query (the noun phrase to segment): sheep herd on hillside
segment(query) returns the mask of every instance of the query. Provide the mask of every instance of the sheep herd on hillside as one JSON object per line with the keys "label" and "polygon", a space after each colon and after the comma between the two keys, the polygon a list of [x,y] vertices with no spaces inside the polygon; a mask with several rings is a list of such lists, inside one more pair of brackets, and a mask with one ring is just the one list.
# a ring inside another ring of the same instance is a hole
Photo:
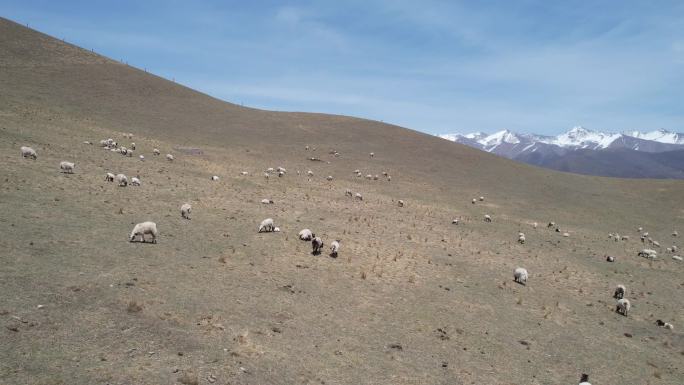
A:
{"label": "sheep herd on hillside", "polygon": [[[159,233],[155,222],[147,221],[135,225],[129,236],[129,242],[147,242],[146,236],[151,243],[156,243]],[[631,308],[631,302],[626,298],[627,288],[621,284],[616,286],[613,295],[616,305],[615,312],[627,317]],[[99,141],[100,146],[106,150],[117,152],[124,156],[132,157],[137,148],[136,144],[132,143],[127,147],[121,146],[114,140],[110,138]],[[309,229],[304,228],[298,234],[298,240],[311,242],[313,255],[320,255],[324,246],[324,241]],[[127,176],[121,173],[115,174],[107,171],[104,180],[125,188],[129,184],[129,180]],[[258,226],[258,233],[280,232],[280,228],[276,226],[273,218],[266,218]],[[515,267],[513,275],[514,282],[527,286],[529,276],[527,269],[520,267]],[[656,248],[661,248],[660,243],[652,239],[640,226],[637,230],[641,243],[647,243]],[[288,171],[283,167],[274,168],[270,167],[263,172],[266,179],[273,175],[284,177]],[[37,154],[33,148],[23,145],[20,149],[22,158],[37,160]],[[75,162],[61,161],[59,167],[62,173],[73,174],[76,168]],[[657,251],[653,249],[641,249],[636,255],[653,261],[657,258]],[[189,203],[181,204],[180,210],[182,219],[190,220],[192,207]],[[330,256],[336,258],[340,249],[340,238],[330,242]],[[608,238],[617,242],[630,242],[630,236],[622,234],[609,233]],[[350,189],[345,189],[344,195],[356,201],[364,201],[361,192],[354,192]],[[557,233],[562,233],[562,237],[569,237],[570,233],[562,231],[555,222],[548,222],[547,228],[552,229]],[[141,186],[141,179],[137,176],[130,178],[130,186]],[[519,231],[517,241],[521,245],[526,245],[526,235]],[[676,244],[666,249],[668,253],[676,254],[679,250]],[[658,320],[658,325],[672,330],[672,324]],[[472,205],[485,201],[484,195],[471,200]],[[365,178],[369,180],[378,180],[380,175],[366,174]],[[492,223],[492,215],[484,214],[484,222]],[[356,169],[352,173],[358,177],[364,176],[360,169]],[[272,199],[262,199],[261,204],[274,204]],[[162,153],[155,147],[152,151],[152,156],[158,156]],[[166,159],[169,163],[174,161],[174,155],[166,154]],[[384,170],[381,174],[390,182],[392,177]],[[404,200],[398,199],[397,206],[401,208],[405,206]],[[607,256],[606,261],[615,263],[615,257]],[[309,170],[305,174],[310,178],[314,176],[313,171]],[[677,255],[672,255],[673,260],[682,261],[681,257]],[[219,181],[219,176],[213,174],[211,181]],[[126,139],[133,139],[133,134],[123,134]],[[329,175],[324,178],[330,182],[334,180],[333,176]],[[241,171],[240,176],[246,176],[250,174],[246,171]],[[336,157],[340,156],[339,151],[330,152]],[[452,224],[459,225],[459,219],[453,219]],[[672,237],[678,237],[678,231],[672,231]],[[143,162],[146,158],[141,154],[138,158]],[[533,229],[537,229],[538,222],[532,224]],[[371,151],[370,158],[374,158],[375,154]],[[84,141],[85,144],[93,144],[88,141]],[[301,175],[298,169],[296,175]],[[311,148],[306,146],[307,152]],[[588,384],[587,380],[581,383]]]}

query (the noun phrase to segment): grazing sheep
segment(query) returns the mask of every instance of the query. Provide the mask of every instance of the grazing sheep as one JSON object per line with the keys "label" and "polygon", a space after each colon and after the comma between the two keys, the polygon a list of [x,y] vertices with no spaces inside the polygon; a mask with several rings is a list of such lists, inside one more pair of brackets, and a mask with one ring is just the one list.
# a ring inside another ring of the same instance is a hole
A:
{"label": "grazing sheep", "polygon": [[673,258],[671,259],[678,261],[682,261],[682,257],[680,256],[675,255],[671,257]]}
{"label": "grazing sheep", "polygon": [[337,258],[340,245],[339,242],[341,240],[336,240],[331,243],[331,251],[330,256],[333,258]]}
{"label": "grazing sheep", "polygon": [[452,224],[458,225],[459,223],[459,219],[453,219],[452,222]]}
{"label": "grazing sheep", "polygon": [[524,233],[520,232],[518,235],[518,243],[523,244],[524,244],[526,240],[525,235]]}
{"label": "grazing sheep", "polygon": [[139,186],[141,185],[141,181],[136,177],[132,177],[131,181],[131,185],[134,186]]}
{"label": "grazing sheep", "polygon": [[136,148],[136,144],[133,142],[132,144],[131,142],[130,148],[133,150],[137,149]]}
{"label": "grazing sheep", "polygon": [[378,180],[379,179],[379,175],[375,174],[377,175],[374,175],[373,180]]}
{"label": "grazing sheep", "polygon": [[535,221],[532,225],[534,229],[537,229],[538,225],[537,221],[536,223]]}
{"label": "grazing sheep", "polygon": [[142,161],[146,160],[145,159],[144,155],[139,155],[139,159]]}
{"label": "grazing sheep", "polygon": [[678,246],[674,245],[671,248],[671,249],[673,253],[677,253],[678,251]]}
{"label": "grazing sheep", "polygon": [[212,182],[213,181],[218,181],[220,178],[218,176],[214,175],[211,177]]}
{"label": "grazing sheep", "polygon": [[192,206],[188,203],[186,203],[181,206],[181,214],[182,218],[190,220],[190,215],[192,208]]}
{"label": "grazing sheep", "polygon": [[568,237],[571,235],[567,232],[564,232],[563,235],[563,237]]}
{"label": "grazing sheep", "polygon": [[476,204],[477,201],[474,197],[471,201],[472,204]]}
{"label": "grazing sheep", "polygon": [[298,234],[299,239],[304,241],[308,241],[312,240],[315,236],[309,229],[302,229]]}
{"label": "grazing sheep", "polygon": [[273,200],[269,199],[262,199],[261,202],[263,204],[273,204],[274,202]]}
{"label": "grazing sheep", "polygon": [[311,177],[315,174],[310,170],[308,170],[307,172],[307,176]]}
{"label": "grazing sheep", "polygon": [[346,189],[345,192],[345,196],[353,197],[353,194],[351,190],[350,189]]}
{"label": "grazing sheep", "polygon": [[133,150],[129,149],[125,155],[129,157],[132,157],[133,155]]}
{"label": "grazing sheep", "polygon": [[615,257],[611,256],[607,256],[606,259],[607,262],[613,262],[615,261]]}
{"label": "grazing sheep", "polygon": [[551,228],[556,226],[555,222],[549,222],[547,226],[547,228]]}
{"label": "grazing sheep", "polygon": [[320,254],[324,244],[321,238],[319,237],[313,237],[312,241],[311,239],[312,245],[312,254],[314,255],[318,255]]}
{"label": "grazing sheep", "polygon": [[622,298],[617,301],[616,312],[623,315],[623,316],[627,316],[629,311],[631,307],[630,301],[626,298]]}
{"label": "grazing sheep", "polygon": [[663,327],[667,329],[671,330],[673,329],[673,325],[669,323],[665,323]]}
{"label": "grazing sheep", "polygon": [[642,227],[638,227],[637,232],[641,233],[643,230],[643,228]]}
{"label": "grazing sheep", "polygon": [[387,176],[387,181],[390,182],[391,180],[391,176]]}
{"label": "grazing sheep", "polygon": [[60,163],[60,169],[61,169],[63,173],[68,173],[72,174],[74,172],[75,164],[71,162],[63,161],[61,162]]}
{"label": "grazing sheep", "polygon": [[332,181],[333,179],[333,177],[329,175],[329,176],[326,177],[327,182],[328,181]]}
{"label": "grazing sheep", "polygon": [[373,176],[370,174],[368,174],[364,177],[368,180],[372,180]]}
{"label": "grazing sheep", "polygon": [[116,181],[120,187],[124,187],[128,185],[128,178],[123,174],[117,174],[115,178]]}
{"label": "grazing sheep", "polygon": [[492,222],[491,216],[487,214],[484,217],[484,221],[487,222]]}
{"label": "grazing sheep", "polygon": [[279,232],[281,231],[279,227],[274,227],[273,230],[273,232]]}
{"label": "grazing sheep", "polygon": [[109,182],[113,182],[115,178],[115,175],[111,173],[107,172],[105,176],[105,181]]}
{"label": "grazing sheep", "polygon": [[480,196],[479,199],[479,201],[484,201],[484,197],[482,196]]}
{"label": "grazing sheep", "polygon": [[160,150],[155,148],[153,150],[153,155],[156,156],[160,155]]}
{"label": "grazing sheep", "polygon": [[662,246],[658,243],[660,242],[654,241],[652,241],[652,244],[657,247],[659,248]]}
{"label": "grazing sheep", "polygon": [[588,374],[583,373],[581,376],[580,382],[579,385],[591,385],[588,381]]}
{"label": "grazing sheep", "polygon": [[286,169],[282,167],[279,167],[275,170],[279,173],[283,172],[281,173],[285,174],[287,171]]}
{"label": "grazing sheep", "polygon": [[174,156],[171,154],[166,154],[166,160],[171,161],[175,160],[174,159]]}
{"label": "grazing sheep", "polygon": [[311,147],[307,145],[306,147],[305,145],[305,150],[309,150],[310,148]]}
{"label": "grazing sheep", "polygon": [[374,155],[374,152],[370,152],[372,153],[369,153],[370,157],[374,157],[375,153]]}
{"label": "grazing sheep", "polygon": [[242,176],[247,176],[249,173],[247,171],[243,171],[239,174]]}
{"label": "grazing sheep", "polygon": [[32,158],[35,160],[37,159],[37,155],[35,150],[33,148],[25,146],[23,146],[20,148],[22,157],[27,158]]}
{"label": "grazing sheep", "polygon": [[678,235],[678,233],[676,230],[672,232],[672,236],[675,237],[679,236]]}
{"label": "grazing sheep", "polygon": [[264,232],[273,232],[274,228],[275,228],[273,219],[271,218],[267,218],[260,223],[258,231],[259,233]]}
{"label": "grazing sheep", "polygon": [[624,235],[619,238],[623,241],[627,241],[631,238],[629,236],[625,235]]}
{"label": "grazing sheep", "polygon": [[141,239],[140,242],[145,243],[145,235],[150,234],[152,237],[152,243],[157,243],[158,230],[157,229],[156,223],[148,221],[136,224],[130,235],[129,241],[133,242],[139,235]]}
{"label": "grazing sheep", "polygon": [[402,200],[398,200],[398,206],[400,207],[404,207],[404,201]]}
{"label": "grazing sheep", "polygon": [[83,141],[83,144],[92,145],[92,142],[88,141]]}
{"label": "grazing sheep", "polygon": [[626,289],[624,285],[617,285],[615,290],[614,293],[613,298],[620,299],[624,298],[624,297],[626,293]]}
{"label": "grazing sheep", "polygon": [[528,277],[528,273],[526,269],[524,268],[519,267],[514,270],[514,281],[523,285],[527,285],[526,284]]}
{"label": "grazing sheep", "polygon": [[657,253],[655,250],[649,249],[644,249],[638,252],[638,256],[641,257],[654,260],[655,259],[657,258]]}
{"label": "grazing sheep", "polygon": [[279,170],[277,174],[279,178],[280,177],[282,177],[286,174],[284,172],[280,171]]}
{"label": "grazing sheep", "polygon": [[355,199],[361,200],[361,201],[363,200],[363,196],[359,193],[356,193],[355,195]]}

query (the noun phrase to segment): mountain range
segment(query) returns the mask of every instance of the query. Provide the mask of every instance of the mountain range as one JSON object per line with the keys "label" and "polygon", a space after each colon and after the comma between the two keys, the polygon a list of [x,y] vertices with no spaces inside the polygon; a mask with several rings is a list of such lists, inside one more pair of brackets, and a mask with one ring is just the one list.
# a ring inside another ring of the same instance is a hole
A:
{"label": "mountain range", "polygon": [[507,130],[503,130],[490,135],[482,132],[477,132],[466,134],[450,134],[438,135],[442,138],[511,159],[538,166],[556,170],[591,175],[636,178],[673,178],[684,179],[684,133],[677,133],[662,129],[650,132],[626,131],[618,133],[597,131],[578,126],[556,136],[552,136],[518,133]]}

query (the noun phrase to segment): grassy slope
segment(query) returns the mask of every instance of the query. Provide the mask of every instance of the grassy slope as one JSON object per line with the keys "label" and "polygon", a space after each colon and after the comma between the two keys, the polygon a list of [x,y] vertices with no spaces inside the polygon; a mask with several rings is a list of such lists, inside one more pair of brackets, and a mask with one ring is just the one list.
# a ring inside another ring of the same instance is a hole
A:
{"label": "grassy slope", "polygon": [[[609,179],[558,173],[521,165],[426,135],[381,123],[341,116],[260,111],[224,103],[165,80],[73,47],[4,20],[0,22],[0,152],[4,165],[0,173],[1,292],[0,383],[172,383],[185,373],[205,383],[211,374],[221,383],[390,383],[394,384],[439,383],[573,383],[584,370],[600,383],[682,383],[682,266],[666,257],[652,263],[637,258],[636,226],[643,226],[665,245],[672,242],[669,232],[683,222],[682,182]],[[120,135],[132,131],[145,163],[80,143]],[[311,257],[308,243],[296,241],[296,233],[307,226],[327,240],[342,239],[341,258]],[[162,233],[158,245],[129,244],[125,239],[134,223],[149,219],[157,222]],[[634,312],[627,319],[613,313],[612,287],[619,282],[627,285]],[[106,170],[141,176],[143,187],[120,189],[102,180]],[[573,234],[569,239],[529,226],[529,222],[554,220]],[[255,234],[259,220],[272,216],[283,230],[281,234]],[[351,171],[358,168],[367,173],[391,172],[392,182],[353,179]],[[511,283],[515,266],[526,266],[532,275],[527,288]],[[281,165],[290,171],[285,178],[262,179],[260,170]],[[61,175],[56,167],[61,159],[77,162],[76,175]],[[18,148],[27,143],[40,153],[37,161],[20,159]],[[184,201],[194,204],[193,220],[182,221],[178,211]],[[610,230],[632,235],[632,241],[616,243],[604,238]],[[673,321],[677,327],[672,333],[653,326],[656,317]],[[177,155],[173,164],[151,155],[154,147]],[[345,187],[364,194],[364,203],[344,199]],[[185,155],[178,147],[200,147],[205,155]],[[526,246],[514,243],[520,229],[528,233]],[[293,171],[310,169],[317,175],[310,181]],[[470,205],[471,196],[486,195],[484,204]],[[602,262],[605,253],[618,256],[616,265]],[[491,225],[480,221],[485,212],[495,217]],[[455,216],[463,216],[464,225],[449,225]],[[260,205],[261,198],[274,198],[274,206]],[[132,301],[143,306],[141,311],[128,311]],[[338,159],[327,154],[332,147],[343,154]],[[312,155],[331,162],[307,162]],[[405,199],[406,207],[396,208],[396,199]],[[318,148],[315,153],[304,151],[305,144]],[[213,174],[222,176],[219,182],[208,181]],[[322,177],[336,176],[331,184]],[[244,169],[252,176],[237,176]]]}

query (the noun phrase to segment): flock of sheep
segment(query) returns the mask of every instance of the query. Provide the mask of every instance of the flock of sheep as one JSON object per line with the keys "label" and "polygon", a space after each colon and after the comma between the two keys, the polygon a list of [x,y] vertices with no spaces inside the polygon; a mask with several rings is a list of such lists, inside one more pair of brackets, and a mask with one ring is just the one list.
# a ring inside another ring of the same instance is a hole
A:
{"label": "flock of sheep", "polygon": [[[159,234],[156,223],[147,221],[135,225],[129,236],[129,241],[147,242],[146,237],[150,238],[150,242],[156,243]],[[616,312],[624,316],[628,316],[631,306],[630,301],[626,298],[627,288],[623,285],[618,285],[615,289],[613,296],[616,301]],[[324,241],[309,229],[302,229],[298,234],[299,240],[311,242],[313,255],[318,255],[323,251]],[[125,156],[132,157],[136,147],[134,142],[128,147],[118,146],[117,142],[110,138],[100,141],[100,146],[107,150],[118,152]],[[529,278],[528,271],[521,266],[514,269],[513,277],[514,281],[525,286]],[[280,232],[280,228],[276,226],[272,218],[266,218],[259,224],[258,232]],[[105,176],[105,181],[115,182],[123,188],[129,184],[127,176],[120,173],[115,175],[108,172]],[[282,178],[288,172],[284,167],[266,169],[263,176],[268,179],[272,174]],[[643,244],[647,242],[655,247],[659,248],[661,244],[653,239],[639,226],[640,239]],[[21,157],[37,159],[37,152],[31,147],[21,146]],[[76,165],[72,162],[62,161],[59,166],[62,173],[73,173]],[[654,260],[658,255],[654,249],[644,249],[638,252],[638,256]],[[340,248],[340,239],[335,239],[330,246],[330,256],[336,258]],[[190,204],[184,203],[180,209],[182,218],[189,220],[192,208]],[[363,201],[363,196],[358,192],[354,193],[349,189],[345,189],[345,195],[356,200]],[[564,232],[553,222],[549,222],[546,228],[551,228],[565,237],[571,236],[568,232]],[[610,233],[609,238],[618,241],[629,241],[629,236]],[[525,245],[526,239],[525,233],[519,232],[517,242]],[[133,186],[140,186],[142,181],[137,177],[133,177],[129,183]],[[658,326],[673,329],[672,324],[658,320]],[[379,175],[366,174],[365,178],[371,180],[379,180]],[[472,204],[485,201],[484,196],[472,199]],[[674,245],[666,249],[671,253],[677,253],[678,247]],[[484,221],[488,223],[493,222],[490,214],[484,214]],[[581,384],[589,385],[587,376],[583,374]],[[272,204],[274,200],[268,199],[262,199],[261,204]],[[363,177],[362,171],[356,169],[353,173],[358,177]],[[166,159],[170,162],[174,160],[173,154],[167,154]],[[404,200],[398,200],[397,204],[400,208],[405,206]],[[381,173],[390,182],[392,177],[386,172]],[[155,148],[152,152],[154,156],[160,156],[160,151]],[[682,261],[681,256],[673,255],[673,260]],[[615,257],[607,256],[606,260],[614,263]],[[310,177],[314,176],[313,171],[309,170],[305,173]],[[210,180],[218,181],[220,177],[213,175]],[[132,139],[133,134],[124,134],[125,138]],[[458,225],[460,219],[453,219],[452,223]],[[531,225],[535,230],[539,225],[535,222]],[[673,231],[671,236],[678,237],[677,231]],[[327,176],[325,180],[332,181],[333,176]],[[143,155],[138,155],[141,162],[145,159]],[[248,172],[244,171],[239,175],[247,176]],[[373,158],[375,154],[371,152],[369,157]],[[306,145],[306,151],[311,148]],[[335,151],[334,156],[340,156]]]}

